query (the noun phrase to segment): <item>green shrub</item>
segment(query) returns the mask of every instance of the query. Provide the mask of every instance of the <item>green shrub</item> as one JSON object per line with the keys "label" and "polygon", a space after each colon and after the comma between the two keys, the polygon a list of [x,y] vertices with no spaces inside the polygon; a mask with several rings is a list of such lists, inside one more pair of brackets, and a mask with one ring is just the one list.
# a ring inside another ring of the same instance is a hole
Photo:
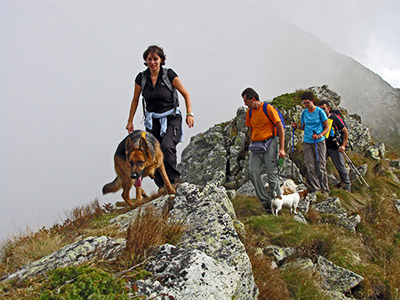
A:
{"label": "green shrub", "polygon": [[113,276],[99,269],[91,268],[85,264],[77,267],[73,266],[57,269],[49,272],[49,276],[43,284],[43,292],[41,296],[35,299],[43,300],[64,299],[78,300],[81,299],[94,299],[98,300],[103,299],[129,299],[127,290],[125,286],[125,282],[119,279],[113,278]]}

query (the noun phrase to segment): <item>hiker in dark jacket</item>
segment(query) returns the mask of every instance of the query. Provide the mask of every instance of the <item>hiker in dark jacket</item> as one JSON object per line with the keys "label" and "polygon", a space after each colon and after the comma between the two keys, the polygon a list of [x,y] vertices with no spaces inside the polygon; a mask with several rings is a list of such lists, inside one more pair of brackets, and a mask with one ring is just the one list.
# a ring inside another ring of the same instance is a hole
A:
{"label": "hiker in dark jacket", "polygon": [[[177,75],[172,69],[167,69],[162,67],[165,63],[166,57],[162,48],[154,45],[147,48],[143,55],[144,63],[148,68],[136,76],[134,88],[134,95],[131,103],[130,112],[126,128],[130,134],[134,129],[133,120],[138,106],[140,94],[143,96],[145,109],[144,114],[146,131],[151,132],[157,139],[160,143],[164,156],[164,163],[168,177],[171,183],[175,183],[179,181],[180,173],[177,169],[177,155],[176,146],[181,141],[182,135],[182,113],[179,107],[176,89],[184,97],[186,106],[186,123],[190,129],[194,124],[194,116],[191,106],[191,100],[190,96]],[[155,181],[159,188],[163,187],[164,183],[159,172],[156,170]]]}
{"label": "hiker in dark jacket", "polygon": [[303,143],[304,159],[307,168],[308,178],[311,188],[311,192],[319,191],[329,196],[329,187],[326,169],[326,147],[324,135],[328,132],[328,120],[326,115],[322,109],[314,105],[314,94],[308,90],[302,94],[301,99],[306,109],[301,113],[301,124],[292,123],[293,128],[304,130],[304,139]]}
{"label": "hiker in dark jacket", "polygon": [[[330,129],[328,133],[329,135],[326,140],[327,152],[327,157],[330,157],[338,172],[341,180],[341,187],[342,185],[346,191],[351,191],[351,183],[349,178],[349,174],[345,166],[343,154],[346,150],[348,139],[349,133],[346,127],[344,122],[341,117],[337,115],[331,114],[331,108],[329,102],[324,100],[320,102],[319,106],[326,114],[330,120]],[[338,136],[339,132],[341,136],[341,140],[338,140]]]}

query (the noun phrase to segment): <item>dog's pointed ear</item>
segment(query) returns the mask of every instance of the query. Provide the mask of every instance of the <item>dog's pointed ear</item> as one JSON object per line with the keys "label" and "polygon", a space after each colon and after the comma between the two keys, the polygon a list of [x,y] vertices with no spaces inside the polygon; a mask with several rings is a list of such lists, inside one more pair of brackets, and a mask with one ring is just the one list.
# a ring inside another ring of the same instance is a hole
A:
{"label": "dog's pointed ear", "polygon": [[144,155],[149,159],[151,159],[152,158],[148,144],[146,138],[142,136],[139,141],[139,149],[143,151]]}
{"label": "dog's pointed ear", "polygon": [[125,145],[125,149],[126,155],[127,155],[133,151],[134,150],[134,146],[132,141],[131,138],[128,137],[126,140]]}

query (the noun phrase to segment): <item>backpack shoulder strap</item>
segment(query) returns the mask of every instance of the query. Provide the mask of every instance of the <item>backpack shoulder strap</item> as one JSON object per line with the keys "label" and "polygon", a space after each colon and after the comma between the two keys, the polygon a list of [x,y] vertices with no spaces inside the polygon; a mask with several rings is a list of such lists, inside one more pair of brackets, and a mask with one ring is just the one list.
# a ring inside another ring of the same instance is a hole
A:
{"label": "backpack shoulder strap", "polygon": [[168,69],[166,68],[162,68],[162,79],[163,81],[171,92],[175,91],[174,90],[174,88],[168,76]]}
{"label": "backpack shoulder strap", "polygon": [[145,103],[145,99],[143,95],[143,92],[146,84],[147,78],[146,73],[145,75],[145,71],[141,72],[142,76],[141,81],[141,87],[142,101],[143,115],[143,119],[145,116],[145,109],[146,111],[145,105],[146,107]]}
{"label": "backpack shoulder strap", "polygon": [[177,90],[175,88],[172,84],[168,76],[168,69],[166,68],[162,68],[162,79],[165,84],[172,93],[174,98],[174,114],[176,114],[176,110],[179,105],[179,102]]}
{"label": "backpack shoulder strap", "polygon": [[[268,105],[272,105],[269,103],[264,102],[263,105],[263,110],[265,114],[268,118],[271,123],[272,123],[273,127],[273,138],[275,135],[275,130],[276,126],[275,125],[272,121],[268,114],[267,109]],[[273,105],[272,107],[274,107]]]}
{"label": "backpack shoulder strap", "polygon": [[147,78],[146,74],[145,76],[145,71],[141,72],[142,76],[141,81],[141,93],[143,93],[144,88],[146,84]]}

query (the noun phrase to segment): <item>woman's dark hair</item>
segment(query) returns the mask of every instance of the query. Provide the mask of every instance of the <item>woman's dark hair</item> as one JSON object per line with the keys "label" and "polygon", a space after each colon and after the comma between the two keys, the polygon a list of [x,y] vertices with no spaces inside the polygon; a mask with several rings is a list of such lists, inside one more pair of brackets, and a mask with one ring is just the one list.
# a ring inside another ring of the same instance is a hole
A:
{"label": "woman's dark hair", "polygon": [[161,59],[161,65],[165,65],[166,56],[164,53],[163,48],[160,47],[155,45],[150,45],[143,54],[143,59],[145,60],[144,64],[147,66],[146,60],[148,56],[150,53],[154,53],[158,55]]}
{"label": "woman's dark hair", "polygon": [[314,101],[314,95],[311,91],[308,91],[304,92],[301,96],[301,100],[305,100],[307,99],[312,101],[313,103]]}
{"label": "woman's dark hair", "polygon": [[249,87],[250,88],[247,88],[243,91],[241,95],[242,97],[247,96],[245,97],[249,100],[253,98],[254,97],[257,101],[259,100],[259,96],[255,90]]}

